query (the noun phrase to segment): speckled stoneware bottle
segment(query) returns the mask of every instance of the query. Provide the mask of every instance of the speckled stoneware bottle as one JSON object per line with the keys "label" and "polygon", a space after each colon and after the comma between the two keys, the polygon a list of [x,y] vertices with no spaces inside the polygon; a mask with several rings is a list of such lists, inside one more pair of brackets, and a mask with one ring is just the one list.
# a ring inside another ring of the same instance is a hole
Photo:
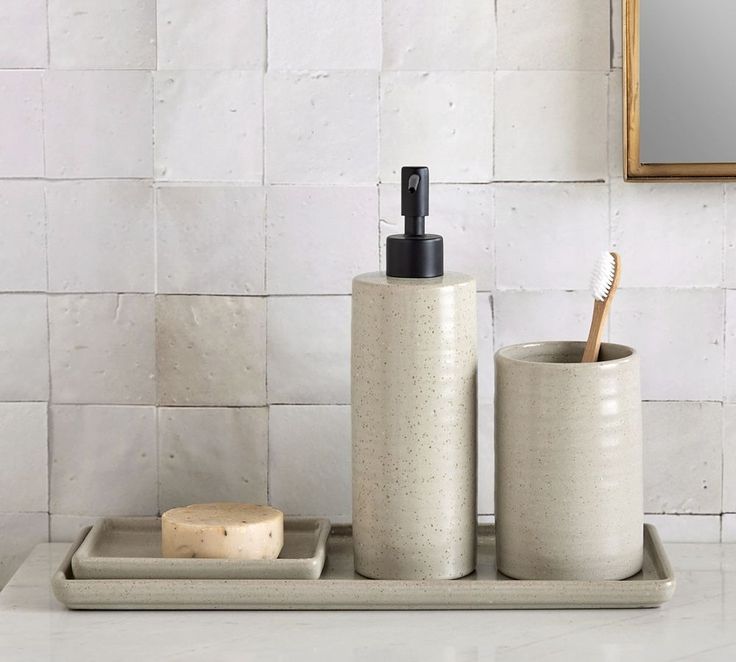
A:
{"label": "speckled stoneware bottle", "polygon": [[443,273],[443,237],[424,234],[424,218],[428,213],[429,172],[425,167],[402,168],[402,213],[405,217],[405,234],[390,236],[387,241],[387,272],[363,274],[353,279],[352,318],[352,428],[353,528],[355,569],[364,576],[381,579],[454,579],[470,573],[476,568],[476,291],[474,278],[456,273]]}
{"label": "speckled stoneware bottle", "polygon": [[580,363],[585,342],[546,342],[507,347],[495,353],[495,495],[497,568],[502,572],[518,579],[569,580],[613,580],[627,578],[641,570],[643,550],[642,446],[639,356],[630,347],[603,343],[598,363]]}

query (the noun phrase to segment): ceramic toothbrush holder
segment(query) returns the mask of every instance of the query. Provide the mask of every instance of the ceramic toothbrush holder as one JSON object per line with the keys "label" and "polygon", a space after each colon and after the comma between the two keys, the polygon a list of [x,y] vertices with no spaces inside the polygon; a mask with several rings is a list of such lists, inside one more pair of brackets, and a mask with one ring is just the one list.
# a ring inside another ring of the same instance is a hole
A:
{"label": "ceramic toothbrush holder", "polygon": [[495,489],[497,563],[499,571],[517,579],[578,580],[613,580],[627,578],[641,570],[643,547],[642,444],[639,357],[632,348],[615,344],[602,344],[599,362],[582,364],[583,342],[545,342],[510,346],[497,351],[495,361]]}

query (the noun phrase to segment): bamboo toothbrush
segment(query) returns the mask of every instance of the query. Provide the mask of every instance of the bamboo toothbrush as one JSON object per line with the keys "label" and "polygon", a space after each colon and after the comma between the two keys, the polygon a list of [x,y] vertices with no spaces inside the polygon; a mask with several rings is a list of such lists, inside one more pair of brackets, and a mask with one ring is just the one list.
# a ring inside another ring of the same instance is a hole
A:
{"label": "bamboo toothbrush", "polygon": [[599,258],[594,269],[591,280],[591,290],[595,300],[592,319],[588,337],[582,359],[582,363],[597,362],[603,333],[610,308],[620,279],[621,269],[621,259],[619,254],[614,252],[603,252]]}

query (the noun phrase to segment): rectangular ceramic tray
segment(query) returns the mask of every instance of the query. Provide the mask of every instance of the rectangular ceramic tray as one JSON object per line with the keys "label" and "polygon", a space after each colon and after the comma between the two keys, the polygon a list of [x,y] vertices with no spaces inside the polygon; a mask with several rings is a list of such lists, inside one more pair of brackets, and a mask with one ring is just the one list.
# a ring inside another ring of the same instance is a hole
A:
{"label": "rectangular ceramic tray", "polygon": [[52,586],[56,598],[71,609],[247,609],[251,610],[448,609],[636,608],[657,606],[669,600],[675,590],[675,578],[656,530],[650,524],[644,527],[644,567],[638,575],[623,581],[534,581],[509,579],[498,573],[495,564],[495,533],[492,525],[481,525],[478,538],[478,568],[474,574],[459,580],[411,581],[389,581],[364,579],[353,571],[351,526],[333,526],[327,545],[327,561],[320,580],[142,580],[138,579],[88,580],[75,578],[71,566],[72,556],[84,540],[89,529],[83,530],[52,579]]}
{"label": "rectangular ceramic tray", "polygon": [[84,539],[70,561],[74,577],[81,579],[317,579],[323,570],[327,537],[330,531],[330,521],[323,518],[284,518],[284,546],[278,558],[273,560],[161,558],[161,519],[150,518],[107,518],[99,520]]}

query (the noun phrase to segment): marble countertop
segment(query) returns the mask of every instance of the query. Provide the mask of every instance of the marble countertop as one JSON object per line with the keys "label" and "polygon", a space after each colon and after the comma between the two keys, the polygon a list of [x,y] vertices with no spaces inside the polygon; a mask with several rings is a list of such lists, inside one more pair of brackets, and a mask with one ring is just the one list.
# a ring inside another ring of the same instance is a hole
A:
{"label": "marble countertop", "polygon": [[736,660],[736,545],[700,544],[666,544],[677,578],[677,591],[672,601],[658,609],[643,610],[400,612],[87,612],[67,610],[54,599],[49,580],[68,547],[67,543],[39,544],[0,594],[0,661],[20,660],[106,661],[123,660],[204,660],[208,661],[249,660],[391,662],[455,662],[535,660],[589,660],[622,661],[697,660],[701,662]]}

